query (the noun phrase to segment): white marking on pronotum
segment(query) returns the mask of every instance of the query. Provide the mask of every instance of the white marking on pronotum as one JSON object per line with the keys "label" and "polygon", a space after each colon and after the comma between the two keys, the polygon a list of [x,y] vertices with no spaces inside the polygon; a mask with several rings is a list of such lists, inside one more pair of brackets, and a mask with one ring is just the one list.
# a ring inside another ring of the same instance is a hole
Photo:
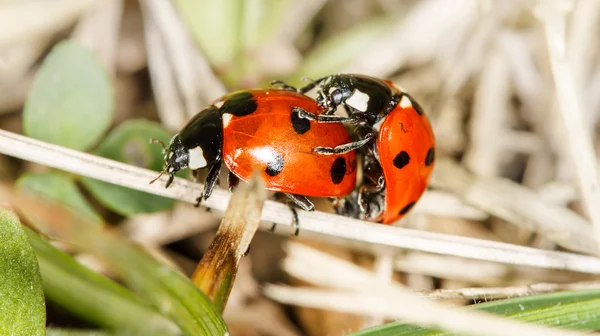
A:
{"label": "white marking on pronotum", "polygon": [[370,98],[369,95],[362,92],[356,89],[355,89],[352,95],[346,100],[346,104],[362,112],[366,112],[366,111],[368,107],[368,103]]}
{"label": "white marking on pronotum", "polygon": [[215,103],[214,104],[215,107],[219,109],[223,106],[224,102],[224,100],[221,100]]}
{"label": "white marking on pronotum", "polygon": [[410,98],[407,97],[409,96],[403,95],[400,102],[400,107],[403,108],[409,108],[413,106],[411,101]]}
{"label": "white marking on pronotum", "polygon": [[199,146],[189,150],[189,160],[188,165],[190,169],[197,169],[202,168],[207,166],[207,161],[204,156],[203,149]]}
{"label": "white marking on pronotum", "polygon": [[222,122],[223,128],[226,128],[229,124],[233,116],[232,114],[228,113],[224,113],[222,116]]}

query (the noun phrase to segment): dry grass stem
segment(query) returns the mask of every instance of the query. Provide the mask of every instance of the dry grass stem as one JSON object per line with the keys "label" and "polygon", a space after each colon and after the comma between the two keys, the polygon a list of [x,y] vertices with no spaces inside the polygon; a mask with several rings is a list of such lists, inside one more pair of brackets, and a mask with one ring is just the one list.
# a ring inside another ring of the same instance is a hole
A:
{"label": "dry grass stem", "polygon": [[143,6],[152,19],[159,31],[163,44],[168,51],[167,56],[175,80],[181,96],[187,117],[192,117],[200,110],[201,106],[199,99],[199,93],[200,89],[195,77],[194,60],[194,51],[196,48],[183,23],[179,18],[172,3],[160,0],[144,0]]}
{"label": "dry grass stem", "polygon": [[460,299],[481,300],[485,301],[535,295],[563,291],[600,289],[600,282],[595,281],[585,282],[564,284],[548,283],[540,283],[523,286],[489,288],[470,288],[448,289],[440,289],[432,291],[419,293],[424,296],[436,299]]}
{"label": "dry grass stem", "polygon": [[412,213],[416,214],[416,213],[433,215],[454,218],[460,218],[474,220],[484,220],[488,218],[489,214],[474,207],[472,207],[466,204],[453,194],[439,191],[427,191],[422,197],[416,205]]}
{"label": "dry grass stem", "polygon": [[511,273],[511,267],[501,264],[481,261],[477,261],[455,257],[414,252],[397,258],[394,265],[396,270],[412,274],[420,274],[443,279],[447,279],[460,281],[487,286],[499,285],[503,283],[505,278]]}
{"label": "dry grass stem", "polygon": [[545,202],[535,193],[507,179],[499,178],[487,178],[474,176],[458,165],[448,160],[439,159],[436,164],[436,169],[431,181],[432,186],[454,193],[466,203],[490,213],[511,223],[532,231],[537,232],[565,247],[573,250],[593,254],[597,254],[600,250],[592,228],[586,220],[570,209]]}
{"label": "dry grass stem", "polygon": [[171,67],[169,59],[169,53],[160,31],[158,24],[148,8],[147,2],[144,1],[140,3],[144,21],[144,32],[145,36],[149,70],[150,74],[154,97],[156,102],[158,114],[163,125],[168,129],[174,131],[178,130],[184,125],[187,120],[184,104],[181,100],[177,88],[177,84],[174,71]]}
{"label": "dry grass stem", "polygon": [[119,225],[119,231],[126,237],[141,244],[151,246],[162,246],[212,229],[217,227],[220,221],[218,217],[210,212],[202,211],[189,204],[180,203],[175,205],[172,211],[167,211],[158,213],[137,215],[131,218]]}
{"label": "dry grass stem", "polygon": [[585,126],[581,100],[567,57],[565,34],[566,26],[566,15],[569,10],[570,1],[548,2],[540,1],[536,10],[539,18],[543,23],[554,82],[556,89],[556,94],[566,142],[575,168],[578,181],[582,204],[596,231],[596,238],[600,240],[600,194],[600,186],[594,148],[592,143],[590,134]]}
{"label": "dry grass stem", "polygon": [[586,333],[556,329],[519,322],[483,312],[459,309],[421,297],[403,288],[379,288],[374,291],[362,292],[349,292],[301,288],[295,288],[286,286],[268,285],[263,290],[268,297],[283,303],[338,311],[355,314],[378,314],[390,319],[396,319],[421,326],[437,329],[441,329],[466,335],[489,336],[509,336],[517,335],[540,336],[574,336],[591,335]]}
{"label": "dry grass stem", "polygon": [[471,139],[470,146],[466,152],[465,161],[466,166],[477,175],[485,177],[494,177],[500,175],[501,161],[502,157],[501,153],[506,151],[506,143],[505,136],[508,132],[506,120],[508,113],[509,79],[508,64],[503,54],[494,48],[489,55],[474,96],[474,105],[470,120],[470,135]]}
{"label": "dry grass stem", "polygon": [[248,184],[243,184],[233,193],[219,229],[192,276],[192,280],[213,302],[219,311],[223,312],[235,280],[240,261],[249,250],[251,241],[259,227],[261,214],[266,196],[265,186],[257,173]]}
{"label": "dry grass stem", "polygon": [[[299,212],[301,232],[308,231],[376,244],[423,251],[505,263],[600,274],[600,259],[576,254],[543,250],[489,241],[408,229],[365,222],[345,217],[314,211],[316,212]],[[156,177],[157,172],[132,166],[122,163],[39,141],[0,129],[0,153],[130,188],[193,203],[202,190],[202,185],[176,177],[172,186],[167,189],[163,187],[168,177],[163,177],[154,184],[147,183]],[[282,224],[290,227],[292,216],[287,205],[271,201],[266,201],[262,217],[262,222]],[[204,206],[223,212],[230,197],[228,192],[217,188]]]}

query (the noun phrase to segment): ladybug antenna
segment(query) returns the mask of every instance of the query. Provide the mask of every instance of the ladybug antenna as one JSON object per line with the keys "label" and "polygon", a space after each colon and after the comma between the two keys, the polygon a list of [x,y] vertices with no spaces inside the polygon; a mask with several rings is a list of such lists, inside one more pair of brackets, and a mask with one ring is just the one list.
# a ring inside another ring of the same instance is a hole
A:
{"label": "ladybug antenna", "polygon": [[150,143],[152,144],[159,143],[162,147],[164,152],[166,152],[167,149],[165,145],[161,140],[155,138],[151,138],[153,139],[150,139]]}
{"label": "ladybug antenna", "polygon": [[158,176],[149,182],[149,184],[153,184],[156,181],[167,171],[167,167],[164,167],[166,168],[162,170]]}

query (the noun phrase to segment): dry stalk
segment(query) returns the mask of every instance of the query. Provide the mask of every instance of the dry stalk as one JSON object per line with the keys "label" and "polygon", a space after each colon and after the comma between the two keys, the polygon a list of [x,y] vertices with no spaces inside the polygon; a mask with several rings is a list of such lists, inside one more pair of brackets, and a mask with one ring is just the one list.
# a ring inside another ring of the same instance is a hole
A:
{"label": "dry stalk", "polygon": [[[299,212],[301,235],[305,232],[312,232],[374,244],[477,259],[513,264],[600,274],[600,259],[593,257],[568,253],[542,250],[509,244],[408,229],[365,222],[345,217],[315,211],[313,212]],[[157,172],[136,167],[104,158],[35,140],[18,134],[0,130],[0,153],[107,182],[194,204],[203,186],[177,177],[169,189],[162,187],[168,178],[162,177],[157,183],[148,184],[156,176]],[[264,222],[291,226],[292,215],[287,205],[266,200],[261,219]],[[217,188],[203,206],[223,212],[231,196],[224,190]]]}
{"label": "dry stalk", "polygon": [[262,209],[267,195],[260,177],[256,174],[251,180],[249,184],[243,184],[233,193],[221,224],[212,242],[192,275],[192,280],[213,302],[218,311],[223,312],[233,285],[241,259],[249,250],[251,241],[259,226]]}
{"label": "dry stalk", "polygon": [[594,148],[589,131],[585,126],[581,100],[567,57],[565,33],[566,27],[566,16],[570,9],[571,2],[561,1],[551,2],[539,1],[536,13],[543,24],[545,33],[550,61],[562,123],[565,131],[566,141],[576,173],[583,206],[592,223],[596,233],[596,239],[600,240],[600,194],[600,185]]}

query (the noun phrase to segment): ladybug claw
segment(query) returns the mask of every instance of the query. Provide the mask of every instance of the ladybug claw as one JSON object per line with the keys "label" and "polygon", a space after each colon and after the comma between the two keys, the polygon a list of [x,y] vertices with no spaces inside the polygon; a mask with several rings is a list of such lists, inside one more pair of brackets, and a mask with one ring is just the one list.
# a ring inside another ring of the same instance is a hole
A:
{"label": "ladybug claw", "polygon": [[194,205],[197,209],[199,207],[203,199],[203,197],[200,197],[196,198],[196,204]]}

